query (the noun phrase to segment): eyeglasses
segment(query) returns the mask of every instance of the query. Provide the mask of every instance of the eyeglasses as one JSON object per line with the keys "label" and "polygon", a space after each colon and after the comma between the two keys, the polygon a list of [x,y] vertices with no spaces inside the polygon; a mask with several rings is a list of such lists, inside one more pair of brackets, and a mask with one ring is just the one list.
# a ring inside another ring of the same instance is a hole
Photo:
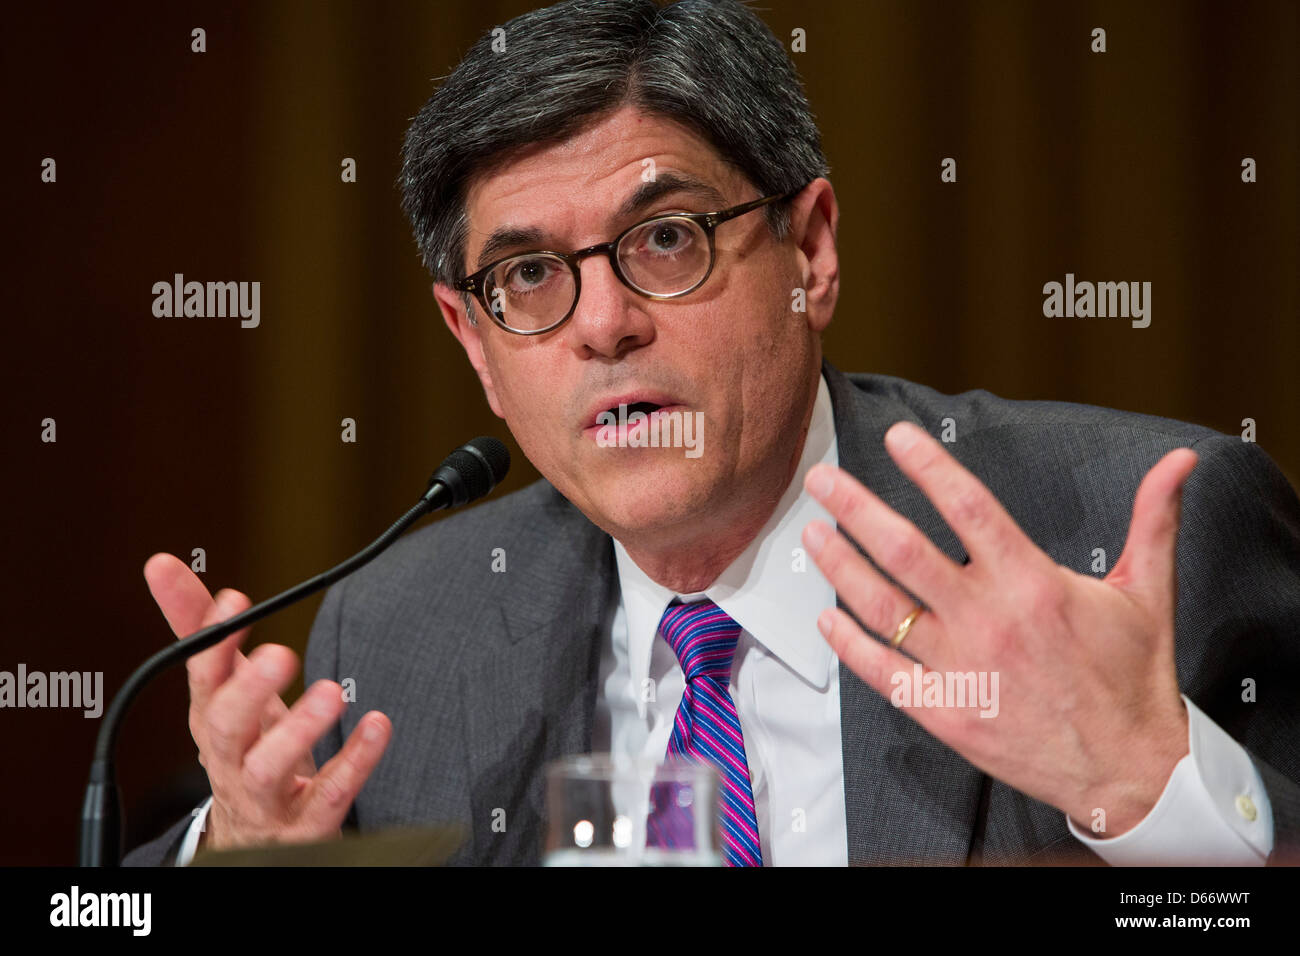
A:
{"label": "eyeglasses", "polygon": [[471,275],[455,280],[454,289],[475,294],[486,312],[503,330],[520,335],[539,335],[553,330],[569,319],[576,307],[581,289],[580,261],[592,255],[605,254],[616,277],[626,286],[646,298],[664,300],[683,296],[699,288],[711,274],[715,260],[714,232],[720,224],[775,201],[793,198],[804,186],[783,194],[774,194],[717,212],[663,214],[629,227],[612,240],[569,253],[542,250],[513,255],[490,264]]}

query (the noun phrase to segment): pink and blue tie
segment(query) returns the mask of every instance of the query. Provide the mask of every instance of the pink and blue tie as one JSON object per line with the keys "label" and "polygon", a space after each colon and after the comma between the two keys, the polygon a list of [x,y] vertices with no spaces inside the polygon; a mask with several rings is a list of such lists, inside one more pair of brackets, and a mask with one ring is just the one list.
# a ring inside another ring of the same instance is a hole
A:
{"label": "pink and blue tie", "polygon": [[[706,762],[718,768],[721,777],[720,818],[724,859],[729,866],[762,866],[762,859],[753,798],[742,733],[735,706],[728,689],[734,654],[741,628],[712,601],[670,605],[661,619],[660,633],[677,655],[685,677],[685,688],[668,745],[667,756]],[[663,848],[691,844],[690,815],[678,809],[670,786],[656,785],[652,798],[656,808],[647,822],[647,845]]]}

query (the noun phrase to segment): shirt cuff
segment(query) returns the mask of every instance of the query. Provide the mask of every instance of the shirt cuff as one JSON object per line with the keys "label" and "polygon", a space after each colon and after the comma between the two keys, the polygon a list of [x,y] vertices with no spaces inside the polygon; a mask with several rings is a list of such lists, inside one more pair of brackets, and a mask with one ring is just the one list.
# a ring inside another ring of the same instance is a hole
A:
{"label": "shirt cuff", "polygon": [[194,812],[195,818],[187,832],[178,851],[175,865],[179,867],[188,865],[192,860],[196,852],[201,835],[205,828],[207,816],[211,807],[212,797],[210,797]]}
{"label": "shirt cuff", "polygon": [[1106,862],[1115,866],[1172,865],[1263,866],[1273,849],[1274,833],[1271,805],[1264,784],[1247,751],[1208,717],[1185,695],[1181,695],[1188,713],[1189,753],[1178,762],[1155,806],[1135,827],[1116,837],[1101,839],[1078,827],[1067,813],[1066,822],[1071,833]]}

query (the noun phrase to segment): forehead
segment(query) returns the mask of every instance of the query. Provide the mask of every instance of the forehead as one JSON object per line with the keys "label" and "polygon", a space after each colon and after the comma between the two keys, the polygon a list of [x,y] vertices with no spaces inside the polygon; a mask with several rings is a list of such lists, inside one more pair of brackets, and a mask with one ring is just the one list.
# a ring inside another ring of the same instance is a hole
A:
{"label": "forehead", "polygon": [[663,194],[666,188],[645,189],[662,178],[668,186],[687,180],[713,189],[713,196],[695,189],[696,198],[740,201],[745,179],[703,137],[676,121],[624,107],[589,124],[565,140],[526,147],[471,180],[466,195],[466,211],[470,229],[467,253],[472,259],[494,231],[506,226],[524,230],[532,226],[553,234],[585,228],[597,229],[610,225],[635,191]]}

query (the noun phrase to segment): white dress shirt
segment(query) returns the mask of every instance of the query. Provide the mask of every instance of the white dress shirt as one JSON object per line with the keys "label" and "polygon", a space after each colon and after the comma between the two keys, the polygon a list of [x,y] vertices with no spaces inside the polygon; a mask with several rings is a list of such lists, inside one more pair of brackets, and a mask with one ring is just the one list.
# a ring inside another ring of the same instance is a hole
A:
{"label": "white dress shirt", "polygon": [[741,626],[729,688],[741,723],[764,863],[779,865],[846,865],[847,835],[840,726],[838,661],[815,625],[821,611],[836,604],[834,590],[805,553],[800,538],[805,525],[816,518],[834,525],[833,519],[803,488],[804,475],[817,462],[839,465],[830,394],[823,378],[796,473],[766,524],[746,550],[703,593],[679,595],[648,578],[618,541],[614,542],[622,595],[602,658],[593,746],[663,760],[684,688],[684,675],[674,652],[657,631],[663,612],[676,596],[688,602],[708,597]]}
{"label": "white dress shirt", "polygon": [[[678,594],[654,582],[632,561],[618,540],[614,545],[622,595],[602,655],[593,734],[593,749],[663,760],[684,687],[683,673],[672,649],[657,634],[659,619],[672,600],[710,599],[741,626],[729,688],[742,726],[764,865],[846,865],[847,833],[841,739],[838,662],[815,625],[820,611],[836,604],[833,589],[802,550],[801,529],[814,518],[833,524],[827,512],[803,490],[804,475],[818,461],[838,466],[838,447],[828,386],[822,377],[805,445],[796,472],[768,522],[752,543],[703,593]],[[1120,836],[1100,839],[1066,819],[1068,830],[1109,864],[1124,865],[1212,861],[1221,865],[1262,865],[1273,849],[1272,808],[1261,778],[1245,750],[1183,695],[1189,718],[1189,753],[1178,762],[1155,806],[1141,822]],[[200,809],[179,850],[177,864],[192,860],[211,800]]]}

